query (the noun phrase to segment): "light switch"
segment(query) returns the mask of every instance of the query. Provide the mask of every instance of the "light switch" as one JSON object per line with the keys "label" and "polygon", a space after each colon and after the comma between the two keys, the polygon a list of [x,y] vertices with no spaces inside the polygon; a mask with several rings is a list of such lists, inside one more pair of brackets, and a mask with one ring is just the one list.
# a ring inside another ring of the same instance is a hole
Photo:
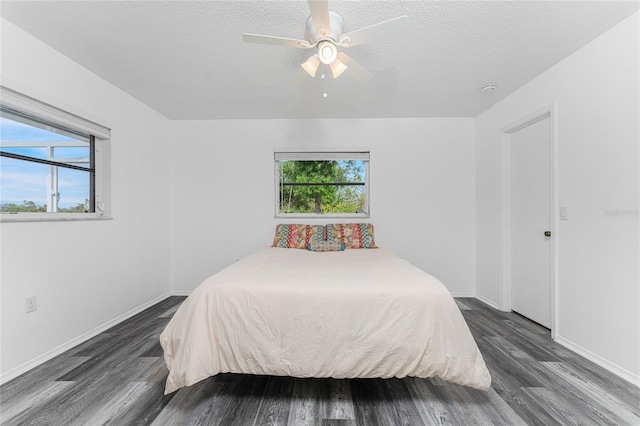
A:
{"label": "light switch", "polygon": [[563,220],[568,220],[568,207],[566,206],[560,206],[560,219]]}

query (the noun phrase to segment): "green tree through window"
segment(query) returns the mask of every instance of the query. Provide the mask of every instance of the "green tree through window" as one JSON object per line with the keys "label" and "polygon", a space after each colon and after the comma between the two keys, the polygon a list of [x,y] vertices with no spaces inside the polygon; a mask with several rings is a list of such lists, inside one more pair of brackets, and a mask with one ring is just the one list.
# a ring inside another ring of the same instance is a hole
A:
{"label": "green tree through window", "polygon": [[277,162],[278,184],[278,214],[282,215],[291,214],[341,214],[364,215],[368,213],[367,180],[367,161],[362,159],[323,159],[317,160],[295,159],[283,159]]}

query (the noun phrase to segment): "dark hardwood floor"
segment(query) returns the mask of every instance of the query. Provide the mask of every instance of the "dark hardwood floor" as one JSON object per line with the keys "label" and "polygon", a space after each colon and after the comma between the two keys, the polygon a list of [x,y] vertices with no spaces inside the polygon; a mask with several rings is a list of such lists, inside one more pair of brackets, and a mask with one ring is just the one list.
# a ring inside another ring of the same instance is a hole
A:
{"label": "dark hardwood floor", "polygon": [[630,384],[552,341],[547,330],[515,314],[499,312],[474,299],[461,298],[456,300],[482,352],[493,379],[492,389],[484,392],[448,383],[436,378],[338,380],[221,374],[167,396],[162,395],[167,372],[158,341],[159,334],[184,298],[172,297],[0,387],[0,418],[3,425],[216,425],[518,425],[640,425],[640,389]]}

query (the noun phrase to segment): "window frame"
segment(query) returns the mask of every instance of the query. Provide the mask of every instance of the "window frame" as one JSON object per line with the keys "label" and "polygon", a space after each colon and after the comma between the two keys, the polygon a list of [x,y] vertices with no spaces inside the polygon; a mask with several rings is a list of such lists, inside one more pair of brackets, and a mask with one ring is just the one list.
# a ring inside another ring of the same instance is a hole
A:
{"label": "window frame", "polygon": [[[111,219],[109,170],[110,166],[110,129],[107,127],[15,91],[4,86],[0,86],[0,108],[9,115],[19,116],[89,139],[89,167],[79,167],[80,171],[89,173],[89,189],[92,207],[89,212],[4,212],[0,213],[0,222],[51,221],[86,220],[97,220]],[[57,164],[55,160],[51,161],[47,160],[41,161],[31,159],[27,157],[5,153],[2,157],[13,158],[20,161],[46,164],[55,167],[77,168],[64,163]]]}
{"label": "window frame", "polygon": [[[281,150],[274,150],[274,217],[278,219],[289,218],[320,219],[343,218],[362,219],[366,219],[370,218],[370,150],[351,150],[347,151],[337,150],[313,150],[309,151],[297,150]],[[280,213],[280,167],[279,162],[288,160],[309,161],[330,161],[353,160],[360,160],[364,162],[364,191],[366,211],[361,213]]]}

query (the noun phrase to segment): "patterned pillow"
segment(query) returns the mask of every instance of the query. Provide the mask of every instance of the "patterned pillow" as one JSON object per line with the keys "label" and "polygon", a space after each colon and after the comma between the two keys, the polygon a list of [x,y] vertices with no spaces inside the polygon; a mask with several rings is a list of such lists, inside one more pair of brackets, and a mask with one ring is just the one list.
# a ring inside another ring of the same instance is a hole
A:
{"label": "patterned pillow", "polygon": [[356,248],[376,248],[374,236],[374,229],[372,224],[362,223],[352,223],[350,224],[335,224],[327,225],[327,241],[332,242],[343,242],[345,249]]}
{"label": "patterned pillow", "polygon": [[286,224],[277,224],[275,235],[272,247],[306,249],[310,241],[322,241],[324,238],[324,226],[320,225]]}
{"label": "patterned pillow", "polygon": [[326,235],[326,230],[324,225],[307,225],[307,235],[305,248],[308,247],[308,244],[313,241],[318,242],[326,240],[325,233]]}
{"label": "patterned pillow", "polygon": [[337,251],[343,251],[345,248],[344,243],[336,241],[332,242],[326,241],[319,241],[313,240],[308,243],[307,250],[312,251],[318,252]]}

